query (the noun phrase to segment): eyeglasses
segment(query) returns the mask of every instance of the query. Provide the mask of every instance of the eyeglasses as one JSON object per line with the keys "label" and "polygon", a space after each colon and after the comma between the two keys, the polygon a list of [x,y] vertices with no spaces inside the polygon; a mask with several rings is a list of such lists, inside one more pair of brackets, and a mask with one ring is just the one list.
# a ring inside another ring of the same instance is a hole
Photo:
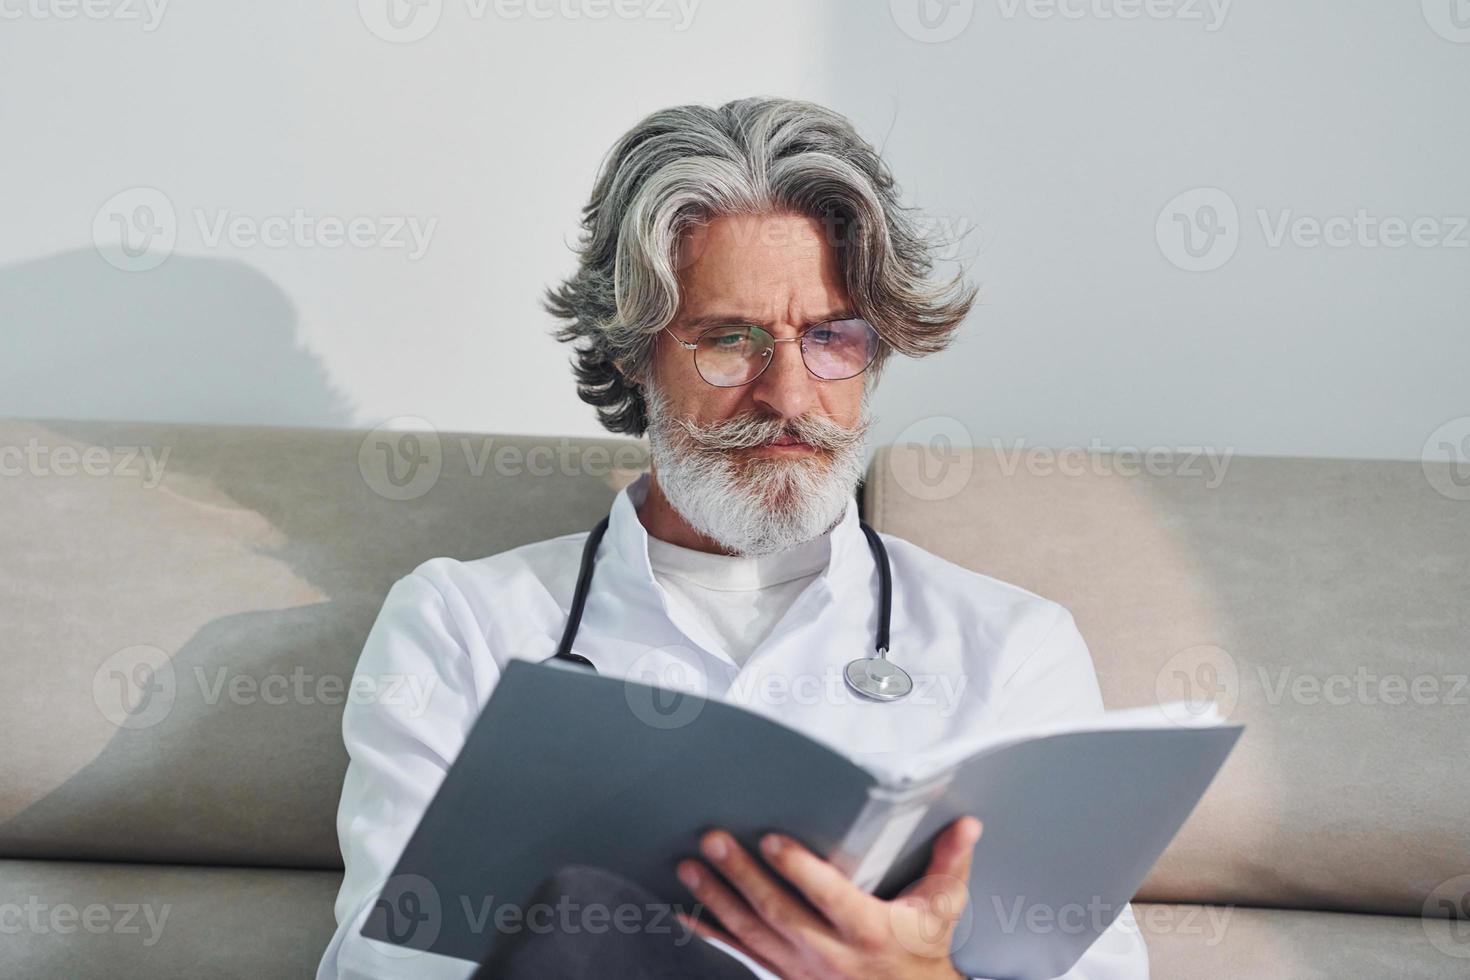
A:
{"label": "eyeglasses", "polygon": [[709,327],[692,342],[686,342],[664,327],[681,347],[693,351],[696,370],[707,383],[719,387],[736,387],[751,383],[763,373],[772,361],[776,343],[798,342],[804,365],[813,376],[828,381],[846,380],[862,374],[874,361],[879,345],[879,334],[869,322],[860,318],[841,318],[809,325],[797,337],[778,339],[763,327],[747,324],[728,324]]}

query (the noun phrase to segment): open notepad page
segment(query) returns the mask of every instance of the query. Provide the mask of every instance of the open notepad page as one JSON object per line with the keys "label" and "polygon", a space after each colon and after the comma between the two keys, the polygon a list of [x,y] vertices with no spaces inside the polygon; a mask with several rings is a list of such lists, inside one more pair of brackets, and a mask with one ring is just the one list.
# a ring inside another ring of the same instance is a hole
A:
{"label": "open notepad page", "polygon": [[1000,729],[984,729],[954,737],[925,749],[866,754],[855,760],[889,790],[901,790],[924,783],[966,761],[1004,746],[1053,735],[1070,733],[1185,728],[1214,728],[1226,723],[1214,702],[1178,702],[1109,711],[1086,719],[1062,719],[1038,725]]}
{"label": "open notepad page", "polygon": [[[970,901],[952,950],[955,965],[966,976],[1039,980],[1064,974],[1120,914],[1215,777],[1244,730],[1203,705],[1173,704],[1104,714],[1089,719],[979,735],[895,765],[897,771],[879,775],[881,764],[867,770],[883,783],[839,849],[836,860],[860,888],[890,899],[926,872],[936,837],[960,815],[974,815],[984,826],[969,882]],[[1067,916],[1068,928],[1030,928],[1031,915],[1053,924]]]}

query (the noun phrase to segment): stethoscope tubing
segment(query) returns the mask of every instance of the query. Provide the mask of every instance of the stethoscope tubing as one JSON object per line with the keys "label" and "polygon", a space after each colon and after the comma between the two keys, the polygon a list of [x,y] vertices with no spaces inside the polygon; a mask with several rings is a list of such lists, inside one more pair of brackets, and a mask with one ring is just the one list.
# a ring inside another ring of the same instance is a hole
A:
{"label": "stethoscope tubing", "polygon": [[[862,696],[875,700],[895,700],[910,690],[907,676],[901,669],[887,661],[891,638],[892,580],[890,563],[886,549],[876,531],[864,521],[859,520],[859,525],[866,538],[874,558],[879,580],[879,608],[874,657],[860,659],[849,664],[849,668],[874,660],[884,661],[886,666],[887,673],[900,675],[899,694],[883,695],[879,692],[866,690],[853,682],[851,671],[847,673],[849,687]],[[561,639],[552,658],[580,665],[596,671],[596,667],[587,658],[572,651],[572,646],[578,633],[591,587],[598,549],[610,523],[610,515],[601,520],[590,532],[584,547],[571,605]]]}

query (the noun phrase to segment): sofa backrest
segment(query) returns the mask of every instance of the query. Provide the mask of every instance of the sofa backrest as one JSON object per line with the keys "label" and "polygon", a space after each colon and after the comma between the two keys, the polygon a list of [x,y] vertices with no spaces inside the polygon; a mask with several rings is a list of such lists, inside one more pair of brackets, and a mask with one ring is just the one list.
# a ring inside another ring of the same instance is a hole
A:
{"label": "sofa backrest", "polygon": [[937,443],[880,449],[868,474],[865,507],[873,525],[974,570],[1017,584],[1069,606],[1089,644],[1108,707],[1213,699],[1247,730],[1226,767],[1145,884],[1143,899],[1455,917],[1453,908],[1470,890],[1470,523],[1470,502],[1446,464],[1318,459],[1062,454],[1019,447],[975,450]]}
{"label": "sofa backrest", "polygon": [[[345,764],[339,720],[356,659],[388,586],[423,560],[443,554],[469,559],[593,525],[647,457],[640,442],[521,436],[0,420],[0,651],[13,691],[0,720],[0,857],[136,860],[316,868],[341,867],[333,820]],[[864,516],[879,529],[1068,605],[1089,641],[1109,707],[1210,696],[1249,728],[1224,772],[1144,886],[1144,899],[1439,915],[1435,890],[1470,870],[1470,724],[1470,503],[1438,492],[1419,463],[1237,458],[1144,466],[1107,456],[1060,464],[1033,455],[899,446],[876,453],[864,492]]]}
{"label": "sofa backrest", "polygon": [[11,692],[0,720],[0,856],[331,868],[342,865],[333,821],[346,763],[340,722],[355,663],[389,585],[423,561],[441,554],[470,559],[590,526],[606,512],[618,487],[646,466],[646,451],[636,442],[515,436],[114,423],[0,420],[0,657]]}

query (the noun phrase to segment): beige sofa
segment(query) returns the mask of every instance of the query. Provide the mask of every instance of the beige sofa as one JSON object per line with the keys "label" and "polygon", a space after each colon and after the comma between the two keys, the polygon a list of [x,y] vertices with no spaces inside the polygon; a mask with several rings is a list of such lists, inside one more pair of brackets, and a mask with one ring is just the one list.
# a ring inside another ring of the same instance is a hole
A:
{"label": "beige sofa", "polygon": [[[644,456],[636,443],[530,437],[10,420],[0,423],[0,658],[7,682],[0,729],[0,976],[38,978],[309,977],[331,932],[340,864],[333,818],[346,759],[338,731],[345,684],[387,587],[423,559],[443,554],[471,558],[592,525]],[[1220,481],[1199,461],[1116,458],[1068,459],[985,450],[938,453],[907,445],[877,452],[863,498],[872,525],[1070,606],[1093,649],[1107,702],[1115,708],[1181,696],[1214,697],[1249,729],[1227,768],[1142,889],[1137,906],[1158,978],[1470,977],[1470,633],[1470,503],[1434,489],[1446,477],[1411,463],[1232,458]]]}

